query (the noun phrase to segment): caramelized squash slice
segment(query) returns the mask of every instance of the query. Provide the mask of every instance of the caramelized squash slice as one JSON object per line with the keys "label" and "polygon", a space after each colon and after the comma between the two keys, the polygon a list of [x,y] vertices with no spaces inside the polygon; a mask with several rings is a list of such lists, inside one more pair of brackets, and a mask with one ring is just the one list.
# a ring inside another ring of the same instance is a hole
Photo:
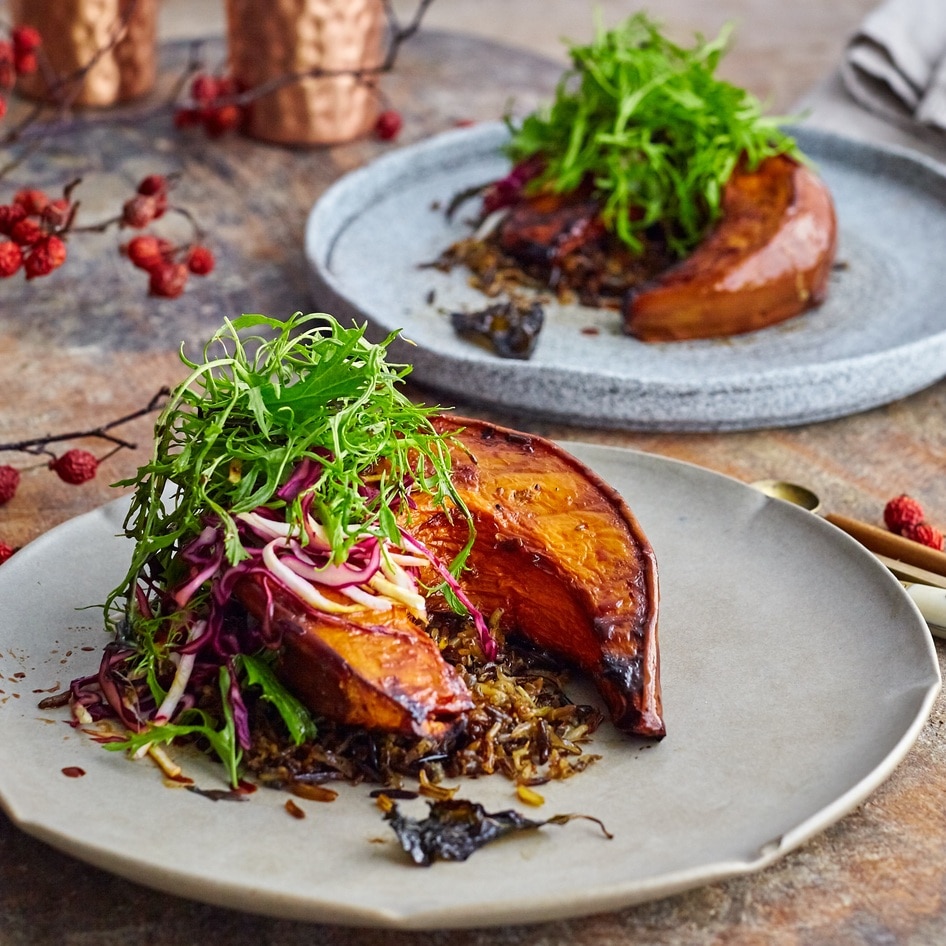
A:
{"label": "caramelized squash slice", "polygon": [[[501,626],[583,670],[595,682],[618,729],[655,739],[665,735],[661,701],[657,628],[658,582],[654,553],[641,528],[620,495],[585,465],[550,441],[471,419],[440,417],[435,422],[440,432],[455,434],[460,446],[453,450],[453,482],[474,517],[477,537],[460,582],[468,596],[487,616],[501,611]],[[410,513],[410,532],[444,560],[451,560],[467,540],[467,526],[462,518],[422,505]]]}
{"label": "caramelized squash slice", "polygon": [[454,668],[443,660],[433,640],[402,607],[385,612],[367,611],[341,617],[307,612],[292,595],[270,585],[265,588],[253,578],[246,578],[236,591],[241,601],[258,620],[272,623],[282,634],[283,649],[277,669],[285,682],[310,709],[329,718],[369,729],[441,739],[460,723],[473,704],[467,687]]}
{"label": "caramelized squash slice", "polygon": [[629,291],[624,308],[625,332],[645,342],[674,341],[734,335],[759,329],[784,321],[822,303],[836,252],[837,231],[834,205],[827,187],[810,168],[784,155],[765,159],[754,172],[737,168],[725,187],[720,221],[688,257],[644,286]]}
{"label": "caramelized squash slice", "polygon": [[[621,497],[586,466],[550,441],[473,420],[440,417],[435,423],[441,432],[455,434],[453,482],[475,519],[476,540],[460,581],[471,601],[487,615],[501,613],[500,626],[586,672],[597,685],[617,728],[652,739],[663,737],[657,632],[658,584],[654,554],[641,529]],[[278,668],[283,679],[311,709],[330,718],[371,729],[441,738],[458,725],[472,705],[469,692],[456,670],[446,663],[427,632],[403,609],[328,615],[310,613],[290,594],[248,576],[236,592],[251,614],[282,632],[283,649]],[[448,563],[469,539],[467,519],[434,506],[429,498],[421,495],[403,523],[413,536]],[[423,580],[432,587],[440,583],[432,568]]]}

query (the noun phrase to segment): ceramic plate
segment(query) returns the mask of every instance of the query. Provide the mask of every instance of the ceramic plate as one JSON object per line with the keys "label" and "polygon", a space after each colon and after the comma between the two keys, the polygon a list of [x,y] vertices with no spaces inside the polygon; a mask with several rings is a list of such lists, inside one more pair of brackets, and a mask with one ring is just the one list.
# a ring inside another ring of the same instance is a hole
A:
{"label": "ceramic plate", "polygon": [[[539,809],[518,807],[511,785],[499,775],[462,783],[461,794],[494,810],[516,807],[535,818],[576,811],[601,818],[614,837],[610,841],[588,820],[499,841],[462,862],[415,867],[399,848],[364,786],[343,791],[331,805],[297,800],[308,817],[290,818],[282,792],[258,791],[243,803],[222,802],[164,784],[156,767],[105,750],[65,723],[65,711],[39,711],[37,701],[95,666],[105,635],[91,609],[123,575],[131,549],[117,537],[125,506],[119,502],[65,524],[21,551],[0,568],[0,800],[12,819],[30,834],[106,870],[183,897],[281,917],[355,925],[424,928],[532,922],[611,910],[765,867],[851,810],[889,775],[915,741],[941,683],[931,638],[917,611],[895,580],[855,542],[819,518],[721,476],[685,464],[619,449],[573,444],[569,446],[625,495],[648,534],[660,564],[662,676],[668,735],[660,745],[645,746],[602,726],[593,746],[603,758],[580,776],[541,788],[546,803]],[[186,771],[205,789],[223,787],[218,766],[185,756]],[[408,813],[423,814],[423,801],[405,802]],[[69,766],[83,770],[83,777],[66,777]]]}
{"label": "ceramic plate", "polygon": [[797,129],[797,138],[832,190],[839,219],[839,267],[832,275],[828,299],[820,309],[766,330],[722,340],[644,344],[622,334],[617,313],[577,306],[550,305],[537,349],[529,361],[504,360],[453,333],[448,312],[483,309],[490,301],[469,286],[462,269],[446,274],[421,267],[470,230],[461,211],[450,224],[443,209],[455,194],[503,175],[509,166],[499,149],[507,134],[502,126],[492,124],[449,132],[396,152],[342,178],[317,202],[308,219],[306,242],[316,308],[369,323],[375,338],[401,328],[405,338],[391,349],[397,358],[413,365],[416,380],[457,397],[573,423],[643,430],[722,430],[794,425],[847,415],[898,399],[946,375],[946,268],[939,264],[938,248],[946,245],[946,176],[922,156],[873,147],[812,130]]}

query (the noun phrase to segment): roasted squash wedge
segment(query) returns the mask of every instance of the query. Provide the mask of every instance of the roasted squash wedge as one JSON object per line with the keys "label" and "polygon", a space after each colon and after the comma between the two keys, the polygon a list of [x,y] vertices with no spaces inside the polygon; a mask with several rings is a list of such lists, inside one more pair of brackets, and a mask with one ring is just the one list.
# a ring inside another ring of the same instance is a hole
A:
{"label": "roasted squash wedge", "polygon": [[[461,580],[468,597],[486,614],[501,613],[501,626],[585,671],[596,684],[618,729],[655,739],[665,735],[661,701],[657,628],[658,580],[655,557],[649,542],[621,496],[586,466],[553,442],[476,420],[442,416],[435,421],[441,432],[455,435],[453,482],[475,519],[477,537]],[[466,523],[444,511],[420,505],[410,513],[410,532],[445,560],[452,558],[466,540]]]}
{"label": "roasted squash wedge", "polygon": [[338,616],[308,612],[288,593],[275,586],[261,584],[249,578],[241,583],[236,594],[256,619],[270,623],[282,633],[282,652],[278,667],[280,675],[306,705],[326,717],[364,728],[441,739],[457,726],[465,712],[473,706],[467,687],[454,669],[444,661],[431,637],[400,607],[387,612],[365,611],[356,615]]}
{"label": "roasted squash wedge", "polygon": [[648,283],[629,292],[624,307],[624,331],[644,342],[664,342],[735,335],[775,325],[823,302],[836,251],[837,231],[834,203],[826,186],[809,167],[781,154],[764,160],[756,170],[736,169],[724,190],[721,219],[689,256]]}
{"label": "roasted squash wedge", "polygon": [[[452,434],[453,484],[473,515],[477,537],[460,582],[468,598],[486,615],[499,615],[500,627],[586,672],[598,688],[618,729],[654,739],[663,736],[657,631],[658,588],[655,556],[641,529],[621,497],[586,466],[550,441],[475,420],[440,417],[434,421],[440,432]],[[285,681],[310,708],[330,718],[371,729],[441,738],[457,726],[472,703],[465,683],[442,657],[428,633],[403,609],[331,615],[309,613],[289,593],[247,577],[236,592],[250,612],[282,633],[282,653],[278,668]],[[428,496],[417,495],[415,507],[404,514],[403,527],[443,561],[451,561],[468,540],[468,523],[461,514],[435,506]],[[431,588],[441,583],[433,568],[422,580]],[[432,594],[428,609],[447,609],[444,600]]]}

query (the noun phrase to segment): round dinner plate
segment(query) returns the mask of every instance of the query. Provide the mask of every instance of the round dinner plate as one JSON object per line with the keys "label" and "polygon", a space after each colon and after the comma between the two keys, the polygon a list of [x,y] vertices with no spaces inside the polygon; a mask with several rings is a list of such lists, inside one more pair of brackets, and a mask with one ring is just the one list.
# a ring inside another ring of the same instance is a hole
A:
{"label": "round dinner plate", "polygon": [[471,286],[462,267],[445,274],[425,266],[470,229],[468,219],[475,203],[448,220],[444,210],[455,194],[505,175],[509,165],[500,150],[508,135],[504,125],[493,123],[450,131],[397,151],[344,176],[324,193],[310,213],[304,240],[316,308],[367,323],[374,340],[401,329],[391,355],[413,365],[415,380],[456,397],[581,425],[644,430],[730,430],[794,425],[843,416],[890,402],[928,386],[946,375],[946,268],[939,263],[939,248],[946,245],[946,179],[941,166],[917,154],[864,144],[806,127],[791,130],[833,193],[839,222],[839,250],[826,301],[820,308],[768,329],[729,338],[669,343],[643,343],[622,334],[618,313],[574,305],[549,304],[537,349],[528,361],[503,359],[453,332],[449,312],[480,310],[491,302]]}
{"label": "round dinner plate", "polygon": [[[134,881],[196,900],[279,917],[364,926],[435,928],[534,922],[612,910],[763,868],[849,812],[888,777],[915,741],[941,684],[928,628],[895,579],[851,538],[811,514],[699,467],[627,450],[573,443],[565,445],[624,494],[654,546],[661,574],[660,632],[663,691],[668,736],[657,745],[622,737],[604,723],[590,748],[602,758],[573,779],[540,787],[544,806],[522,810],[509,783],[501,775],[460,782],[459,796],[480,802],[491,811],[517,807],[533,819],[574,812],[602,819],[611,839],[588,819],[514,836],[486,846],[465,862],[416,867],[407,859],[364,786],[345,786],[330,805],[295,799],[307,817],[289,817],[281,791],[258,791],[241,803],[218,801],[166,784],[153,764],[108,751],[66,723],[66,710],[41,711],[38,701],[94,668],[106,638],[95,607],[125,573],[131,545],[119,534],[127,501],[121,500],[60,526],[23,549],[0,568],[0,803],[21,829],[68,853]],[[202,757],[181,753],[185,771],[204,789],[224,788],[221,768]],[[420,815],[427,809],[422,800],[403,802],[405,813]]]}

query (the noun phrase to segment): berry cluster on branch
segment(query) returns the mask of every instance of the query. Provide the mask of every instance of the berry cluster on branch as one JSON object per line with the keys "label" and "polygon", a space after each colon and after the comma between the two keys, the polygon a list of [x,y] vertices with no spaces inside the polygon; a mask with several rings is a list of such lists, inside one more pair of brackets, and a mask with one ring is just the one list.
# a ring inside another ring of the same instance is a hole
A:
{"label": "berry cluster on branch", "polygon": [[35,72],[38,65],[37,53],[42,41],[38,31],[29,26],[18,26],[11,31],[8,39],[0,39],[0,120],[7,112],[7,96],[14,88],[18,78]]}
{"label": "berry cluster on branch", "polygon": [[[214,253],[205,245],[201,229],[188,211],[168,203],[169,178],[151,174],[140,182],[137,191],[123,203],[121,213],[103,223],[77,226],[78,201],[73,196],[80,182],[75,180],[65,186],[61,197],[51,197],[35,188],[19,189],[8,204],[0,204],[0,280],[21,273],[29,280],[49,275],[68,261],[67,241],[83,233],[100,232],[110,227],[143,229],[172,210],[187,217],[193,226],[193,239],[179,246],[155,234],[140,235],[121,245],[121,250],[134,266],[148,273],[148,294],[172,299],[182,294],[191,275],[205,276],[215,269]],[[282,76],[260,88],[245,89],[230,75],[212,75],[193,60],[165,108],[170,107],[177,128],[200,126],[211,139],[243,128],[247,105],[282,86],[308,79],[350,75],[367,82],[394,68],[400,47],[417,32],[432,0],[419,0],[411,18],[402,24],[388,0],[383,0],[387,22],[387,46],[380,64],[367,68],[334,70],[318,68]],[[43,142],[46,133],[68,114],[89,70],[119,41],[134,10],[135,0],[125,4],[108,41],[87,64],[67,75],[58,75],[50,88],[50,102],[38,104],[17,124],[0,132],[0,182]],[[0,38],[0,122],[7,113],[7,95],[15,89],[18,78],[36,71],[44,54],[42,35],[32,26],[20,25],[8,31],[8,38]],[[385,106],[378,116],[374,133],[379,140],[394,141],[404,122],[399,111]],[[10,154],[14,145],[22,146],[20,154]],[[188,90],[183,101],[178,100],[181,88]],[[48,62],[43,62],[44,72],[52,72]]]}
{"label": "berry cluster on branch", "polygon": [[39,189],[24,189],[17,192],[10,204],[0,205],[0,278],[9,278],[22,270],[27,280],[48,275],[64,263],[67,257],[66,239],[73,234],[104,231],[112,227],[142,229],[164,216],[170,209],[184,216],[191,222],[194,233],[193,240],[180,246],[153,235],[137,237],[122,248],[133,264],[149,273],[149,290],[152,295],[175,297],[182,293],[189,274],[206,275],[214,269],[213,253],[201,243],[202,233],[187,209],[169,204],[170,181],[162,175],[153,174],[142,179],[133,195],[124,202],[121,212],[112,218],[92,225],[76,226],[76,215],[80,203],[72,197],[81,181],[75,180],[64,189],[62,197],[53,199]]}
{"label": "berry cluster on branch", "polygon": [[[0,280],[22,273],[28,281],[50,275],[67,262],[69,241],[84,233],[99,233],[111,229],[144,229],[170,212],[184,216],[191,223],[193,238],[181,247],[155,235],[152,239],[154,250],[146,266],[140,258],[130,257],[134,265],[147,270],[149,294],[172,298],[182,294],[190,274],[206,275],[214,269],[214,254],[203,244],[203,232],[187,209],[169,202],[173,179],[154,173],[143,178],[113,217],[93,224],[79,224],[77,194],[82,180],[76,178],[65,185],[60,196],[53,197],[38,188],[27,187],[17,190],[9,202],[0,204]],[[55,102],[38,104],[27,116],[0,136],[4,164],[0,168],[0,181],[17,168],[28,155],[41,146],[45,135],[70,108],[69,89],[74,97],[91,63],[72,74],[57,77]],[[5,93],[14,89],[18,78],[36,71],[39,57],[43,55],[42,36],[31,26],[19,26],[10,31],[10,39],[0,39],[0,120],[7,114]],[[122,30],[116,29],[110,42],[116,42]],[[47,109],[53,109],[53,118],[46,120]],[[21,145],[19,155],[13,148]]]}
{"label": "berry cluster on branch", "polygon": [[[379,64],[371,67],[332,69],[319,67],[283,75],[252,89],[245,88],[237,78],[226,73],[214,74],[207,72],[197,61],[191,64],[191,82],[182,84],[187,94],[174,110],[174,123],[177,128],[202,128],[209,138],[215,138],[244,128],[248,105],[283,87],[308,79],[323,79],[352,75],[357,81],[368,82],[393,69],[401,47],[418,32],[425,14],[435,0],[419,0],[408,22],[401,22],[390,0],[383,0],[386,20],[387,47]],[[374,133],[379,140],[390,142],[397,138],[403,128],[403,116],[385,103],[375,122]]]}
{"label": "berry cluster on branch", "polygon": [[[94,479],[101,464],[121,449],[135,449],[138,445],[115,434],[113,429],[161,408],[169,394],[169,389],[163,387],[151,399],[146,406],[95,428],[53,434],[6,443],[0,443],[0,451],[18,453],[26,456],[39,457],[45,462],[21,468],[10,464],[0,464],[0,508],[12,501],[16,495],[24,473],[44,468],[54,473],[65,483],[78,486]],[[104,454],[98,456],[85,448],[73,447],[59,454],[52,445],[79,440],[102,440],[110,446]],[[4,562],[14,553],[15,549],[0,539],[0,563]]]}

